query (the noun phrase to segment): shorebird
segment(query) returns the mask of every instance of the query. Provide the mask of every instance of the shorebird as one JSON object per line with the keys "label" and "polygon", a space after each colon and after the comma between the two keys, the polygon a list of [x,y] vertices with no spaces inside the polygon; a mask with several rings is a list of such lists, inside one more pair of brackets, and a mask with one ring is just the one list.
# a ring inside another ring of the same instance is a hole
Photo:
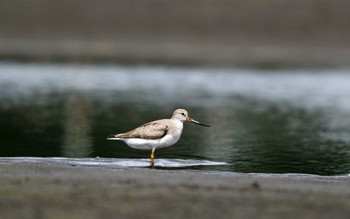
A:
{"label": "shorebird", "polygon": [[188,112],[184,109],[176,109],[172,115],[171,119],[162,119],[147,123],[136,128],[128,132],[108,136],[106,140],[120,140],[124,142],[132,148],[136,149],[147,150],[151,150],[151,159],[152,167],[154,164],[154,153],[156,149],[162,148],[170,146],[174,144],[180,139],[183,129],[183,122],[189,122],[203,126],[210,127],[209,125],[203,124],[193,119],[188,116]]}

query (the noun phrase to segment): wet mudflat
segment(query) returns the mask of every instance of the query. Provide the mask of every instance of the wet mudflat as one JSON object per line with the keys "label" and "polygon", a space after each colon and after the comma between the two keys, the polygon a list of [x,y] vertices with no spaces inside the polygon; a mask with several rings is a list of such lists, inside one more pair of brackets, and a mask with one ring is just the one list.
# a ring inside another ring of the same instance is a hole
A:
{"label": "wet mudflat", "polygon": [[55,164],[41,161],[23,162],[0,159],[0,218],[7,218],[153,218],[266,218],[347,218],[350,214],[350,185],[348,177],[324,177],[308,175],[291,176],[285,175],[270,175],[223,173],[194,170],[153,170],[145,168],[125,168],[117,167],[72,165],[68,163]]}

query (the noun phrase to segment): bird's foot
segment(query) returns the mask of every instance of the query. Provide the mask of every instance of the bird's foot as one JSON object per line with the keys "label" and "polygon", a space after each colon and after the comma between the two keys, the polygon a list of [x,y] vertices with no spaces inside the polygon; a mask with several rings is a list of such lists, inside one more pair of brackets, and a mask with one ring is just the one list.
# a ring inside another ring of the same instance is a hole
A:
{"label": "bird's foot", "polygon": [[154,162],[154,159],[152,159],[151,162],[151,167],[153,170],[155,166]]}

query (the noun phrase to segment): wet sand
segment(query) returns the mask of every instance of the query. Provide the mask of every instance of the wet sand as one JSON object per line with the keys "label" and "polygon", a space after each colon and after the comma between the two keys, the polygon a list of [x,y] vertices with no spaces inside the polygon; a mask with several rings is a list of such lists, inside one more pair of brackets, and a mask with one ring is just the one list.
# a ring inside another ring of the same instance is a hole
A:
{"label": "wet sand", "polygon": [[245,174],[176,170],[153,170],[145,168],[120,168],[101,166],[81,166],[40,162],[23,163],[19,162],[10,162],[0,159],[0,218],[150,218],[315,218],[350,218],[350,186],[349,177],[325,177],[297,176]]}

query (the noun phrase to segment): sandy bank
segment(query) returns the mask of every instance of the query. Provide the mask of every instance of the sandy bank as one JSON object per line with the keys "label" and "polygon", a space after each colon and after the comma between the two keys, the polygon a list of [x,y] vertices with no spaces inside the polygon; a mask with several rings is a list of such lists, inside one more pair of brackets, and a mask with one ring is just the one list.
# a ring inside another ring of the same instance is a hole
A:
{"label": "sandy bank", "polygon": [[0,218],[145,218],[349,218],[350,212],[350,184],[347,178],[301,177],[265,176],[242,174],[205,173],[193,171],[173,171],[142,169],[128,169],[122,168],[61,165],[37,162],[27,163],[9,163],[0,161]]}
{"label": "sandy bank", "polygon": [[2,0],[0,11],[0,59],[11,59],[57,61],[100,61],[134,63],[159,63],[219,66],[293,67],[326,67],[349,66],[350,49],[348,41],[350,34],[349,22],[350,16],[348,12],[349,1],[343,0],[326,1],[322,0],[297,1],[293,0],[261,0],[230,0],[210,1],[188,0],[168,1],[154,0],[140,1],[78,0],[74,1],[36,0],[20,1]]}

